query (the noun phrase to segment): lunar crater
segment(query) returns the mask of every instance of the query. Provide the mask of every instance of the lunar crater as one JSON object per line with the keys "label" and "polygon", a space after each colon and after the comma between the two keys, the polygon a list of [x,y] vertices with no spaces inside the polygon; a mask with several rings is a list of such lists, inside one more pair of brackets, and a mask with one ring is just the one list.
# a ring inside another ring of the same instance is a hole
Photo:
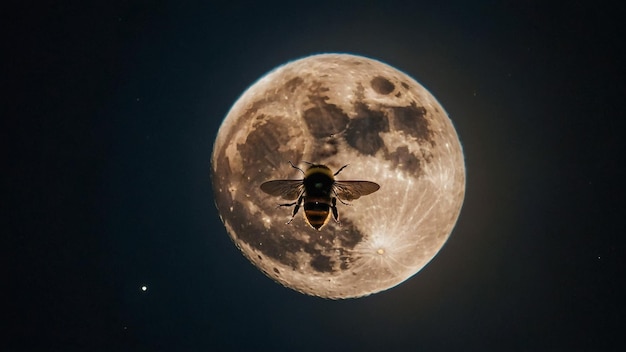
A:
{"label": "lunar crater", "polygon": [[387,95],[391,93],[395,90],[395,85],[387,79],[385,77],[377,76],[370,81],[371,88],[372,87],[378,94]]}

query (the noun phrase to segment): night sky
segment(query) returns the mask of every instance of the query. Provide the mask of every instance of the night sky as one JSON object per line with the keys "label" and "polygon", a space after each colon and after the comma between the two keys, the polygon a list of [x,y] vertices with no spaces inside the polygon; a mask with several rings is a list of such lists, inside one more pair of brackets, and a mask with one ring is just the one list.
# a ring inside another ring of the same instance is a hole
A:
{"label": "night sky", "polygon": [[[1,236],[2,297],[0,350],[7,351],[443,351],[523,351],[620,350],[626,346],[625,191],[624,131],[626,80],[626,46],[621,31],[626,12],[620,2],[574,2],[553,6],[538,2],[451,2],[387,1],[315,2],[306,5],[246,4],[239,1],[86,1],[1,5],[2,85],[1,123],[3,164]],[[248,86],[274,67],[307,55],[327,52],[354,53],[377,59],[406,72],[430,90],[448,112],[464,147],[467,171],[466,199],[456,226],[446,246],[420,273],[393,289],[362,299],[332,301],[306,296],[274,283],[247,261],[230,240],[217,214],[209,175],[213,140],[231,105]]]}

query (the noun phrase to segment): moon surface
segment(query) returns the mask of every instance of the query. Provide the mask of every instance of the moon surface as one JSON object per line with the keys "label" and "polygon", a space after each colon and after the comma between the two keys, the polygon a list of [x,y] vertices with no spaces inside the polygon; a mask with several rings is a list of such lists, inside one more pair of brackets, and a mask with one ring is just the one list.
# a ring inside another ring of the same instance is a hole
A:
{"label": "moon surface", "polygon": [[[465,169],[462,149],[456,132],[444,109],[424,87],[404,73],[382,62],[359,56],[343,54],[322,54],[308,57],[288,63],[268,73],[247,89],[232,107],[219,129],[212,155],[212,178],[216,204],[221,218],[232,240],[249,260],[269,277],[285,286],[306,294],[333,299],[361,297],[394,287],[417,273],[438,253],[449,237],[459,215],[465,192]],[[377,192],[353,201],[348,206],[337,202],[340,224],[331,221],[319,232],[306,224],[302,210],[289,225],[292,208],[276,206],[285,200],[264,193],[258,186],[265,181],[276,179],[302,179],[302,174],[290,166],[289,161],[306,168],[304,161],[326,165],[334,171],[349,163],[336,180],[365,180],[378,183],[381,187]]]}

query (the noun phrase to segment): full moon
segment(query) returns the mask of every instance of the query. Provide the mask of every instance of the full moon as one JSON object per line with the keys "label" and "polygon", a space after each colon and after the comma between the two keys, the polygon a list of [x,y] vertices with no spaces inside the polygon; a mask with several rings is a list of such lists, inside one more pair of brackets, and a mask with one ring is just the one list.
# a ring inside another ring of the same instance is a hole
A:
{"label": "full moon", "polygon": [[[267,276],[285,286],[306,294],[333,299],[362,297],[394,287],[420,271],[441,249],[449,237],[459,215],[465,192],[465,169],[462,149],[456,131],[442,106],[423,86],[404,73],[382,62],[359,56],[343,54],[324,54],[311,56],[285,64],[268,73],[247,89],[231,108],[217,134],[212,155],[212,178],[217,208],[228,234],[244,255]],[[303,179],[302,173],[290,166],[289,161],[306,169],[305,161],[328,166],[333,172],[348,164],[335,178],[340,180],[367,180],[381,185],[378,191],[345,204],[336,202],[340,223],[331,220],[319,232],[307,225],[302,209],[288,225],[293,208],[277,206],[284,200],[265,193],[259,188],[263,182],[276,179]]]}

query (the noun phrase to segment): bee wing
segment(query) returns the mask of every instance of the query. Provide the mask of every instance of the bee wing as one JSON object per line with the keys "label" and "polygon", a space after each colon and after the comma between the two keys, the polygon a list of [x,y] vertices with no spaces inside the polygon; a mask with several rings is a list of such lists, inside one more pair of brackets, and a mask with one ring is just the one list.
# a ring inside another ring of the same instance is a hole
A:
{"label": "bee wing", "polygon": [[278,196],[288,200],[294,200],[298,198],[302,192],[303,188],[303,180],[274,180],[265,182],[260,185],[261,190],[269,194],[274,196]]}
{"label": "bee wing", "polygon": [[336,181],[333,186],[334,190],[336,194],[340,199],[350,201],[372,193],[378,190],[380,187],[379,185],[373,182],[367,181]]}

